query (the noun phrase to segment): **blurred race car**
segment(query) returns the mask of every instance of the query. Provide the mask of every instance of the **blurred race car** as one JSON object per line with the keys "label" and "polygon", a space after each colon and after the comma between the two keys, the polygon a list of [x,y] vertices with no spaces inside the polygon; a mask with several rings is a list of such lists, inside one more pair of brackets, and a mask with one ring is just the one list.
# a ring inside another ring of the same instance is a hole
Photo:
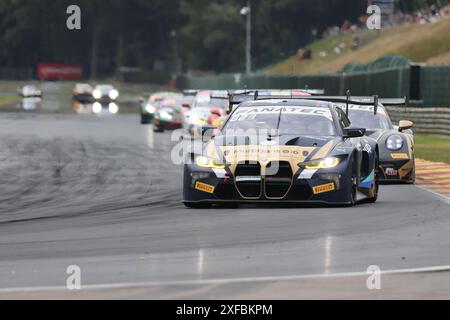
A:
{"label": "blurred race car", "polygon": [[94,100],[93,93],[94,89],[90,84],[82,83],[77,83],[73,89],[72,92],[73,98],[77,101],[82,103],[86,103],[93,102]]}
{"label": "blurred race car", "polygon": [[18,91],[19,95],[25,98],[42,97],[42,92],[37,86],[33,85],[25,85],[25,86],[18,88]]}
{"label": "blurred race car", "polygon": [[[199,150],[195,148],[188,152],[188,158],[184,167],[183,202],[188,208],[207,208],[215,204],[264,203],[279,202],[296,203],[313,202],[352,205],[361,200],[374,203],[378,197],[378,146],[374,139],[364,136],[365,128],[349,127],[350,121],[342,110],[324,97],[319,100],[312,100],[290,97],[281,99],[260,98],[256,101],[247,101],[235,108],[219,132]],[[208,137],[207,131],[212,128],[204,127],[202,131],[202,142]]]}
{"label": "blurred race car", "polygon": [[228,116],[226,111],[224,109],[220,108],[213,108],[210,110],[210,114],[207,121],[208,125],[213,126],[217,128],[221,127],[224,123],[227,117]]}
{"label": "blurred race car", "polygon": [[143,99],[140,100],[140,106],[141,124],[149,124],[153,121],[155,113],[162,101],[163,101],[167,98],[181,99],[183,96],[180,94],[172,92],[159,92],[151,95],[147,101]]}
{"label": "blurred race car", "polygon": [[170,130],[177,129],[182,127],[182,123],[181,119],[182,115],[182,97],[175,98],[171,97],[172,98],[167,98],[162,101],[161,102],[156,110],[152,123],[154,133],[155,132],[163,132],[166,130]]}
{"label": "blurred race car", "polygon": [[[380,180],[385,181],[415,183],[415,177],[414,136],[412,130],[413,124],[411,121],[401,120],[398,126],[394,126],[384,106],[393,105],[397,106],[406,104],[405,99],[380,99],[377,108],[373,106],[351,105],[348,106],[348,115],[353,125],[367,128],[366,135],[374,139],[378,142],[380,155]],[[365,97],[353,97],[352,100],[364,101],[371,98]]]}
{"label": "blurred race car", "polygon": [[109,84],[104,84],[102,85],[97,85],[93,91],[92,95],[95,100],[99,102],[109,102],[117,100],[119,96],[119,91]]}
{"label": "blurred race car", "polygon": [[[228,91],[200,91],[194,100],[190,109],[183,114],[183,127],[191,136],[195,136],[197,133],[197,128],[207,124],[209,120],[211,121],[221,122],[221,120],[213,119],[217,116],[219,118],[225,116],[229,103]],[[214,111],[215,115],[211,112]]]}

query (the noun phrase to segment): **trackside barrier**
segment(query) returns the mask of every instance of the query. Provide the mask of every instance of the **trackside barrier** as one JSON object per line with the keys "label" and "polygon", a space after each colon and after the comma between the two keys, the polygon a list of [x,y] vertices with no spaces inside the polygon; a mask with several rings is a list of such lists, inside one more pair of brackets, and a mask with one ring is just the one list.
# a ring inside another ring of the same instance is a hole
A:
{"label": "trackside barrier", "polygon": [[400,120],[410,120],[414,122],[414,132],[418,133],[450,135],[450,108],[427,108],[419,107],[421,108],[411,107],[388,107],[386,108],[395,126]]}

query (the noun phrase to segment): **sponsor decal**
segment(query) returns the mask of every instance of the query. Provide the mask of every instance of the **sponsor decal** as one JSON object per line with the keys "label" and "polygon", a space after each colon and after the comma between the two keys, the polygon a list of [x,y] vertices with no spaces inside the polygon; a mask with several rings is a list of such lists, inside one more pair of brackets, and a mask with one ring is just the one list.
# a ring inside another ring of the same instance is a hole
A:
{"label": "sponsor decal", "polygon": [[391,156],[394,159],[409,159],[409,156],[405,153],[392,153]]}
{"label": "sponsor decal", "polygon": [[195,187],[196,190],[199,190],[208,193],[214,193],[215,188],[214,186],[199,182],[196,182]]}
{"label": "sponsor decal", "polygon": [[392,176],[396,176],[398,173],[398,171],[392,168],[386,168],[385,171],[386,175]]}
{"label": "sponsor decal", "polygon": [[313,188],[313,193],[315,194],[319,194],[328,192],[336,190],[335,189],[335,187],[334,183],[327,183],[329,184],[320,185]]}
{"label": "sponsor decal", "polygon": [[262,161],[262,159],[269,160],[276,160],[282,157],[287,158],[294,158],[298,160],[298,161],[302,161],[306,158],[305,154],[308,155],[317,148],[312,147],[282,146],[268,146],[258,145],[254,146],[223,147],[222,152],[228,162],[233,163],[237,162],[243,159],[257,159]]}
{"label": "sponsor decal", "polygon": [[230,122],[252,120],[256,118],[256,115],[263,114],[278,114],[281,112],[287,114],[312,115],[317,116],[322,116],[332,120],[332,116],[331,112],[328,108],[318,107],[306,107],[286,106],[281,107],[277,106],[272,107],[268,106],[266,107],[242,108],[237,111],[233,115],[230,119]]}
{"label": "sponsor decal", "polygon": [[[356,111],[363,111],[367,112],[374,113],[374,106],[354,105],[349,105],[349,110]],[[384,108],[379,107],[377,113],[383,115],[387,115],[386,110],[385,112]],[[345,104],[339,104],[341,103],[337,104],[343,110],[347,109]],[[362,102],[366,102],[370,100],[367,99],[358,99]]]}

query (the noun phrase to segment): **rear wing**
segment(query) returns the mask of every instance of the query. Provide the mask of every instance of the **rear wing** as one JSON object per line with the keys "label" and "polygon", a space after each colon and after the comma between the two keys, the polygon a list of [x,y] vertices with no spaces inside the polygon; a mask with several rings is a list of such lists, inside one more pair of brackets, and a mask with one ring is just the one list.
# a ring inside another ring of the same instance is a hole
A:
{"label": "rear wing", "polygon": [[196,96],[198,94],[198,90],[184,90],[183,93],[183,95],[188,96]]}
{"label": "rear wing", "polygon": [[324,89],[307,89],[290,89],[286,90],[282,89],[251,89],[241,90],[229,91],[229,104],[230,102],[229,112],[233,111],[233,107],[247,101],[269,99],[278,99],[281,97],[288,99],[296,99],[301,97],[310,98],[313,96],[319,96],[325,93]]}
{"label": "rear wing", "polygon": [[255,92],[251,91],[242,94],[230,95],[230,108],[235,105],[246,101],[257,100],[283,99],[312,100],[346,104],[346,114],[349,115],[349,105],[359,105],[374,106],[374,114],[377,114],[379,105],[388,106],[407,106],[407,98],[379,98],[377,95],[373,96],[358,96],[352,97],[349,90],[346,96],[294,96],[290,95],[270,96],[260,96],[258,91]]}

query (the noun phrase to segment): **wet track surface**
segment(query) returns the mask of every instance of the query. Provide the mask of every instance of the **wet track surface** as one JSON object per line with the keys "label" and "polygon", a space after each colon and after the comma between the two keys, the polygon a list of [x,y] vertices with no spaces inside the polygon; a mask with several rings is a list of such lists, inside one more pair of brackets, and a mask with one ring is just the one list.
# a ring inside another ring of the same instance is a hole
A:
{"label": "wet track surface", "polygon": [[382,270],[450,265],[450,210],[447,202],[426,191],[410,185],[382,186],[379,203],[365,204],[352,208],[303,208],[245,207],[238,209],[188,210],[181,205],[182,167],[172,164],[170,155],[174,144],[169,133],[154,134],[149,126],[141,126],[137,115],[129,114],[103,117],[68,114],[43,114],[3,113],[0,118],[0,288],[14,288],[40,286],[65,286],[68,265],[81,266],[83,285],[221,279],[363,272],[371,265],[378,265]]}

